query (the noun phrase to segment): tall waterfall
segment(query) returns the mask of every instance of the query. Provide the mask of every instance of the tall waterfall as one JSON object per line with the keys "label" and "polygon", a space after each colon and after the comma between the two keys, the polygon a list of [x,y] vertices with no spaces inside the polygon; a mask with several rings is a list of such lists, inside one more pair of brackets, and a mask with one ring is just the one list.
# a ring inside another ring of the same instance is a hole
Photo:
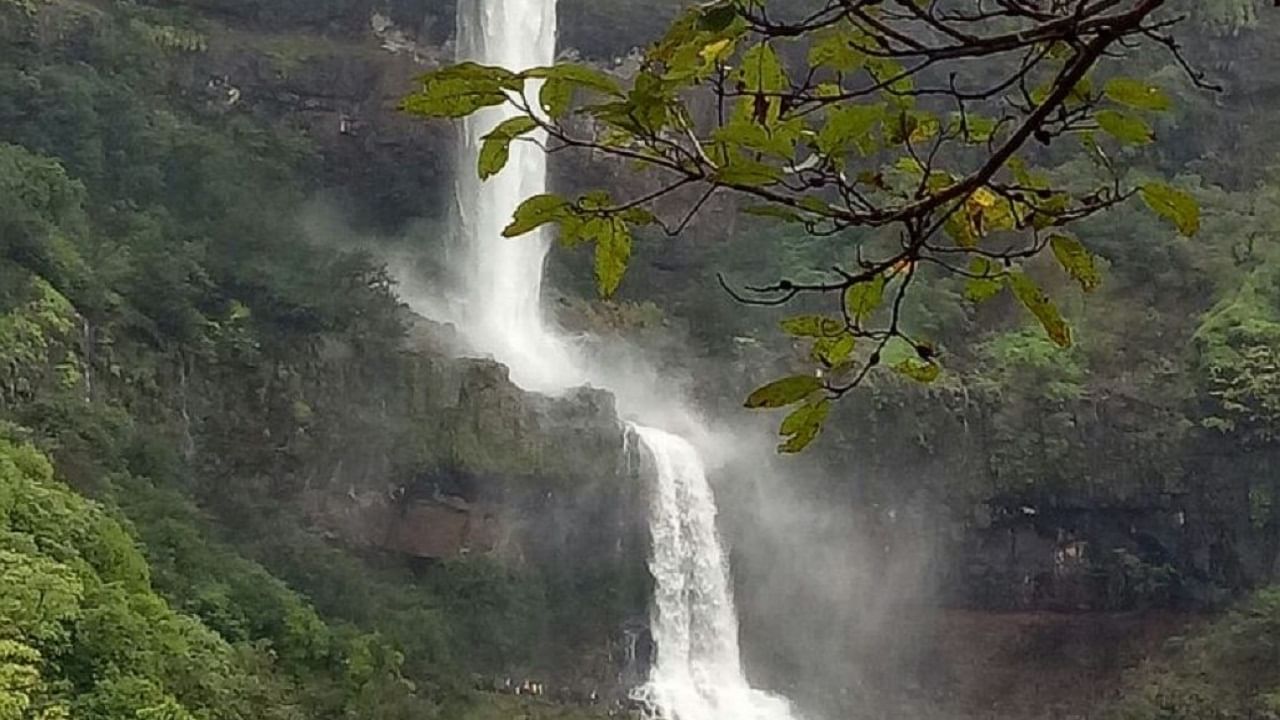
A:
{"label": "tall waterfall", "polygon": [[[517,112],[508,105],[485,109],[465,120],[456,184],[460,227],[465,239],[466,262],[462,269],[466,298],[463,314],[466,331],[475,345],[491,353],[510,367],[513,381],[528,389],[551,391],[580,383],[565,345],[546,326],[540,305],[543,263],[551,239],[542,229],[516,239],[503,238],[501,232],[523,199],[546,191],[546,154],[532,142],[513,142],[507,167],[496,176],[481,183],[475,169],[484,134]],[[554,0],[459,0],[457,59],[520,70],[554,63],[556,39],[556,10]]]}
{"label": "tall waterfall", "polygon": [[[729,567],[717,533],[715,499],[698,452],[689,440],[662,430],[635,424],[630,428],[651,459],[656,478],[650,521],[653,548],[650,567],[656,583],[650,625],[657,649],[648,684],[639,691],[662,716],[679,720],[787,720],[792,716],[787,701],[750,687],[743,673]],[[460,223],[468,248],[464,278],[467,298],[464,327],[473,345],[488,352],[510,367],[513,381],[529,389],[553,392],[591,381],[608,387],[621,381],[607,368],[593,367],[548,326],[541,309],[541,274],[550,239],[543,233],[506,240],[500,233],[522,199],[546,190],[546,155],[533,143],[515,142],[505,171],[483,183],[477,180],[475,168],[483,135],[515,111],[506,107],[486,110],[465,122],[457,185]],[[553,63],[556,39],[556,0],[460,0],[458,19],[458,59],[518,69]],[[668,417],[655,417],[660,422],[688,416],[676,406]],[[625,395],[618,397],[621,408],[627,411]]]}

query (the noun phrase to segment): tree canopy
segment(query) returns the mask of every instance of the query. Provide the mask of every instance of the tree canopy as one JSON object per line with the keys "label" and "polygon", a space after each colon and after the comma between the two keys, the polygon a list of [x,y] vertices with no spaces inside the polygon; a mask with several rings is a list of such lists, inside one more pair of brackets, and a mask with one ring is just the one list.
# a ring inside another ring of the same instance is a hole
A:
{"label": "tree canopy", "polygon": [[644,54],[637,72],[624,79],[581,63],[519,70],[463,63],[428,73],[402,106],[407,113],[457,119],[489,106],[512,105],[518,112],[487,134],[477,170],[483,179],[503,169],[511,142],[536,142],[550,153],[578,150],[629,163],[655,177],[653,188],[625,198],[597,189],[574,198],[548,193],[525,199],[503,234],[513,237],[554,225],[564,246],[594,244],[596,285],[603,295],[613,294],[623,280],[637,229],[677,236],[714,197],[752,215],[801,228],[808,237],[839,241],[839,260],[807,276],[742,287],[719,281],[736,300],[754,306],[811,305],[814,297],[825,310],[783,320],[782,331],[812,341],[813,372],[778,379],[753,392],[745,402],[751,408],[793,408],[782,424],[783,452],[801,451],[818,435],[832,402],[856,388],[878,367],[929,383],[942,372],[936,345],[902,327],[904,297],[938,271],[967,278],[964,303],[981,303],[1007,291],[1025,306],[1056,345],[1070,347],[1072,331],[1027,264],[1041,254],[1051,255],[1085,293],[1097,288],[1101,276],[1086,241],[1069,230],[1073,223],[1136,198],[1188,237],[1199,231],[1199,208],[1189,193],[1157,178],[1136,177],[1124,162],[1129,149],[1156,141],[1151,116],[1172,109],[1170,95],[1149,81],[1117,73],[1127,58],[1152,50],[1169,54],[1199,88],[1213,87],[1184,57],[1172,31],[1182,17],[1167,11],[1164,0],[1056,0],[1047,3],[830,0],[790,3],[755,0],[719,0],[686,10]]}

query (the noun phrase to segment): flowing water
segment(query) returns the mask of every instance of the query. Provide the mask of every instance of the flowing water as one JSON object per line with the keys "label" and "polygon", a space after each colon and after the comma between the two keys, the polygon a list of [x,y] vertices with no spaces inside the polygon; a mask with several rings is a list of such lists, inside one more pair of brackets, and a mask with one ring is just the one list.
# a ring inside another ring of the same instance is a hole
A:
{"label": "flowing water", "polygon": [[[481,183],[475,169],[483,136],[501,122],[517,114],[513,107],[505,105],[483,110],[465,120],[456,186],[460,226],[465,238],[463,326],[475,346],[489,352],[510,367],[512,380],[528,389],[553,391],[581,382],[565,344],[547,328],[541,309],[542,269],[550,238],[542,229],[516,239],[503,238],[501,232],[523,199],[546,191],[546,155],[534,142],[512,142],[508,166],[496,176]],[[460,0],[458,16],[458,59],[517,70],[549,65],[554,61],[556,38],[556,10],[554,0]]]}
{"label": "flowing water", "polygon": [[[648,455],[656,476],[650,520],[653,547],[650,568],[656,582],[650,626],[657,650],[648,683],[637,692],[661,716],[682,720],[787,720],[792,715],[786,700],[749,687],[742,668],[729,566],[716,529],[716,505],[702,459],[691,441],[670,432],[633,423],[630,428]],[[510,367],[512,380],[526,389],[555,392],[591,381],[617,390],[623,379],[576,356],[573,348],[548,325],[541,309],[542,272],[550,237],[541,232],[510,240],[500,236],[520,200],[546,190],[546,158],[537,144],[514,142],[507,169],[483,183],[476,178],[475,165],[484,134],[516,111],[506,106],[484,111],[465,122],[457,185],[460,226],[466,240],[464,327],[472,344]],[[458,19],[458,58],[517,70],[553,63],[556,39],[556,0],[460,0]],[[675,405],[655,422],[688,423],[689,412]],[[627,411],[627,395],[619,395],[620,410]]]}
{"label": "flowing water", "polygon": [[752,688],[746,680],[741,663],[738,641],[738,624],[732,595],[730,569],[716,530],[716,502],[696,448],[682,438],[654,428],[632,426],[636,435],[652,456],[656,478],[650,521],[653,547],[650,568],[655,580],[651,630],[658,653],[647,684],[638,694],[662,714],[682,720],[782,720],[791,716],[787,701]]}

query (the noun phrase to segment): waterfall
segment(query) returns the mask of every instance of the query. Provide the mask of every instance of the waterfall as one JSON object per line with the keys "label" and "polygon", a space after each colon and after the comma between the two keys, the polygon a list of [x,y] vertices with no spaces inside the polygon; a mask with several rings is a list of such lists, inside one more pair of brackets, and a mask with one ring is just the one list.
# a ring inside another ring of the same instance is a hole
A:
{"label": "waterfall", "polygon": [[[632,423],[630,430],[642,445],[656,475],[650,520],[652,541],[651,571],[656,584],[650,625],[657,651],[648,682],[638,692],[659,715],[677,720],[786,720],[792,716],[786,700],[749,687],[741,664],[729,566],[716,529],[716,502],[697,449],[687,439],[663,430]],[[541,232],[514,239],[502,238],[501,231],[522,199],[546,191],[546,155],[532,142],[515,142],[505,171],[482,183],[475,170],[483,135],[516,111],[506,106],[483,111],[465,121],[457,184],[459,223],[467,247],[463,278],[466,295],[463,327],[472,344],[509,366],[513,381],[528,389],[554,393],[589,381],[618,390],[622,381],[613,367],[593,367],[547,324],[541,309],[542,272],[550,238]],[[553,64],[556,38],[556,0],[460,0],[458,19],[458,59],[516,69]],[[647,397],[654,393],[647,387],[639,394],[619,395],[619,408],[639,413],[641,403],[658,422],[688,422],[688,412],[678,407],[655,413]]]}
{"label": "waterfall", "polygon": [[[526,389],[554,391],[582,381],[571,371],[574,365],[564,344],[547,328],[541,307],[542,268],[551,237],[541,229],[513,240],[500,234],[523,199],[546,191],[546,154],[532,142],[514,141],[505,171],[481,183],[475,170],[482,139],[495,126],[516,114],[516,109],[506,105],[483,110],[465,120],[456,184],[459,228],[465,240],[461,282],[466,294],[462,317],[465,330],[475,346],[489,352],[510,367],[512,380]],[[460,0],[458,14],[458,59],[519,70],[554,63],[556,36],[556,10],[554,0]]]}
{"label": "waterfall", "polygon": [[738,624],[733,600],[729,567],[716,530],[716,503],[701,459],[693,446],[684,439],[661,430],[635,425],[631,427],[652,458],[656,479],[650,522],[653,546],[650,566],[655,582],[651,629],[658,654],[648,682],[639,694],[663,715],[681,720],[782,720],[791,716],[787,701],[750,687],[742,669],[738,640]]}

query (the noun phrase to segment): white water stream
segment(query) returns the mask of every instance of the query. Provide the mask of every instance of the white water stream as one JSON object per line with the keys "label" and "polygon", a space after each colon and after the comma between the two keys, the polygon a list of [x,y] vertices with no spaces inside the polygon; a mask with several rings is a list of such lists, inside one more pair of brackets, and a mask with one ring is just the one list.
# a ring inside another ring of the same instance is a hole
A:
{"label": "white water stream", "polygon": [[[687,439],[666,431],[633,423],[631,429],[651,459],[656,477],[650,520],[653,547],[650,568],[656,582],[650,627],[657,650],[647,685],[637,691],[661,716],[675,720],[789,720],[792,716],[788,701],[750,687],[742,668],[728,562],[716,528],[716,504],[699,451]],[[472,344],[510,367],[512,381],[528,389],[554,393],[589,382],[620,391],[623,381],[613,368],[593,367],[547,324],[541,309],[542,272],[550,238],[541,232],[514,239],[502,238],[501,231],[522,199],[546,191],[546,156],[533,142],[515,142],[506,169],[484,183],[477,180],[475,168],[483,135],[515,112],[513,107],[490,108],[466,121],[457,182],[460,223],[467,243],[466,300],[462,325]],[[553,64],[556,44],[556,0],[460,0],[458,16],[458,59],[517,69]],[[687,425],[692,414],[674,403],[664,414],[640,397],[656,390],[647,387],[639,393],[619,394],[620,411],[640,412],[641,407],[628,407],[628,399],[647,405],[649,422]]]}

